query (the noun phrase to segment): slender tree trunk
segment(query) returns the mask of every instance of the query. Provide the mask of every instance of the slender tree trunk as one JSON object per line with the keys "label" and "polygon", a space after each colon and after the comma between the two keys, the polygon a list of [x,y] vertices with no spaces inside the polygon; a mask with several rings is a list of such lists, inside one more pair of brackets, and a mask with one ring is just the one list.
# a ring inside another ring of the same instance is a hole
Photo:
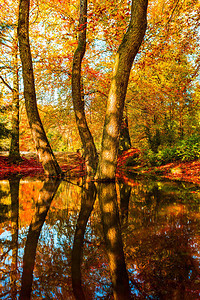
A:
{"label": "slender tree trunk", "polygon": [[78,45],[76,50],[74,54],[72,72],[72,93],[73,103],[76,119],[76,121],[83,147],[86,165],[87,176],[94,176],[97,166],[98,160],[96,148],[94,144],[93,138],[89,129],[86,118],[84,108],[84,101],[83,90],[81,87],[81,66],[82,60],[84,56],[86,47],[86,38],[87,16],[87,0],[80,0],[80,9],[79,30]]}
{"label": "slender tree trunk", "polygon": [[133,62],[141,44],[146,30],[147,22],[147,10],[148,0],[132,0],[131,14],[131,18],[129,26],[116,55],[111,84],[108,100],[103,132],[102,144],[96,179],[101,180],[114,180],[116,171],[120,128],[123,115],[124,104],[128,83],[130,73]]}
{"label": "slender tree trunk", "polygon": [[36,148],[39,159],[43,166],[46,175],[51,176],[57,176],[62,173],[62,172],[57,162],[47,138],[40,118],[37,106],[35,87],[33,70],[32,59],[29,40],[29,14],[30,0],[20,0],[19,12],[18,29],[19,48],[20,52],[20,56],[22,63],[22,68],[24,87],[24,93],[26,109],[27,114],[30,127],[32,132],[33,138]]}
{"label": "slender tree trunk", "polygon": [[15,28],[14,35],[13,48],[12,59],[13,79],[13,88],[12,93],[13,91],[12,108],[12,123],[11,142],[9,152],[9,156],[10,160],[14,161],[18,161],[20,160],[19,141],[19,87],[18,66],[18,43],[17,32],[17,28]]}
{"label": "slender tree trunk", "polygon": [[121,154],[125,151],[131,148],[131,142],[129,132],[128,120],[127,115],[124,115],[122,119],[120,130],[119,148],[119,154]]}

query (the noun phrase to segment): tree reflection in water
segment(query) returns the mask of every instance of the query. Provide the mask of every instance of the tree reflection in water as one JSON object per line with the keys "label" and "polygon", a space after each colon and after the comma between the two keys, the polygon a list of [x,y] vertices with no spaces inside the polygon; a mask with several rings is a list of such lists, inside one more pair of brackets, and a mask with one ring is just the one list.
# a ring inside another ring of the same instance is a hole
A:
{"label": "tree reflection in water", "polygon": [[96,198],[96,188],[93,182],[89,181],[88,183],[86,179],[86,184],[82,187],[81,200],[81,208],[77,222],[76,226],[76,230],[75,232],[72,253],[72,284],[74,295],[77,300],[82,300],[86,299],[83,291],[81,279],[81,265],[83,250],[84,237],[87,223],[92,210],[93,210],[93,206]]}
{"label": "tree reflection in water", "polygon": [[128,277],[126,269],[121,232],[121,228],[120,224],[118,208],[117,203],[117,196],[115,183],[99,183],[98,188],[98,194],[100,205],[101,211],[104,236],[108,258],[110,270],[113,292],[114,299],[121,300],[127,300],[131,298],[129,283]]}
{"label": "tree reflection in water", "polygon": [[131,192],[131,187],[121,182],[120,184],[119,182],[120,198],[120,205],[121,221],[121,225],[123,228],[123,229],[127,228],[128,224],[128,217],[129,203]]}
{"label": "tree reflection in water", "polygon": [[60,181],[50,178],[45,181],[43,186],[39,193],[39,197],[35,207],[35,213],[32,220],[30,225],[26,242],[23,260],[23,269],[21,285],[20,298],[18,299],[23,300],[30,299],[31,295],[33,278],[33,272],[35,261],[36,251],[37,245],[41,230],[43,225],[52,201],[58,188]]}
{"label": "tree reflection in water", "polygon": [[18,241],[19,221],[19,191],[20,177],[14,177],[9,179],[10,190],[11,198],[11,224],[12,244],[12,251],[11,272],[11,276],[10,280],[11,284],[11,300],[15,300],[17,296],[17,281],[18,273],[17,275],[18,259]]}

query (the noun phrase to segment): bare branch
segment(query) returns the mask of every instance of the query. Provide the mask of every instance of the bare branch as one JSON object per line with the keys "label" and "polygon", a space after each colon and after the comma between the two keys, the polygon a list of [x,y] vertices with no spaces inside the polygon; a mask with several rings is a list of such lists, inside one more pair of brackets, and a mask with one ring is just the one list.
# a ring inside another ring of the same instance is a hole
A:
{"label": "bare branch", "polygon": [[13,88],[6,82],[4,78],[0,75],[0,78],[5,85],[13,92]]}

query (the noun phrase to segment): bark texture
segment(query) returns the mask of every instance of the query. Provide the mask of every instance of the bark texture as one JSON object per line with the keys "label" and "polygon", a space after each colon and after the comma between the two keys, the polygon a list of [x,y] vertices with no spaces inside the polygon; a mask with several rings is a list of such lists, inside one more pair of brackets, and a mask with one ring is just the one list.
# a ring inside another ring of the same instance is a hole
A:
{"label": "bark texture", "polygon": [[98,158],[96,148],[91,133],[87,124],[84,107],[84,102],[83,87],[81,83],[81,66],[82,60],[84,56],[86,48],[86,38],[87,16],[87,0],[80,0],[80,11],[79,28],[78,45],[76,50],[74,54],[72,72],[72,93],[73,103],[76,119],[76,121],[83,147],[86,166],[87,175],[92,177],[95,173],[97,168]]}
{"label": "bark texture", "polygon": [[20,0],[19,12],[18,29],[19,48],[20,52],[20,56],[22,63],[22,68],[24,87],[24,93],[26,109],[28,119],[34,141],[39,159],[43,166],[45,172],[47,176],[57,176],[62,173],[62,172],[57,162],[49,143],[40,118],[37,106],[35,87],[33,70],[32,59],[29,40],[29,14],[30,0]]}
{"label": "bark texture", "polygon": [[116,55],[111,84],[108,100],[103,132],[102,144],[96,179],[101,180],[114,180],[116,171],[120,128],[123,115],[124,105],[130,72],[135,57],[141,44],[146,31],[147,21],[147,12],[148,0],[132,0],[131,14],[131,18],[127,32],[126,32]]}

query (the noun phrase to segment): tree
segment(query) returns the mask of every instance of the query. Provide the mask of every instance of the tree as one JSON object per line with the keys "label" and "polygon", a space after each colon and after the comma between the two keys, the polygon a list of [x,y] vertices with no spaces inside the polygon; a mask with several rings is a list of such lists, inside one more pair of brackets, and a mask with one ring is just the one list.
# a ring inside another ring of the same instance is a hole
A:
{"label": "tree", "polygon": [[72,71],[72,93],[73,103],[76,119],[76,121],[82,143],[84,151],[84,155],[86,163],[86,170],[88,176],[94,176],[97,166],[98,157],[97,156],[97,151],[94,143],[93,138],[89,129],[86,119],[84,107],[84,97],[83,86],[81,82],[81,63],[85,53],[86,45],[86,37],[87,15],[87,0],[80,0],[80,9],[79,30],[78,45],[74,55]]}
{"label": "tree", "polygon": [[9,158],[14,161],[16,162],[16,161],[20,160],[19,141],[19,85],[18,64],[18,42],[17,33],[17,29],[15,26],[14,30],[13,45],[13,49],[12,54],[13,60],[12,64],[13,64],[12,68],[13,76],[13,83],[12,94],[13,92],[12,101],[12,122],[11,141],[9,153]]}
{"label": "tree", "polygon": [[[16,24],[12,24],[10,25],[8,21],[0,25],[0,42],[1,46],[4,46],[11,53],[6,53],[5,57],[10,54],[12,62],[11,63],[11,69],[13,80],[12,78],[13,83],[12,88],[8,81],[0,74],[0,78],[3,83],[12,93],[12,113],[11,128],[12,126],[11,133],[11,140],[9,152],[9,158],[14,161],[20,160],[19,143],[19,88],[18,65],[18,48],[17,29]],[[11,36],[11,40],[9,39],[9,35]],[[5,63],[4,66],[6,68]]]}
{"label": "tree", "polygon": [[24,93],[27,115],[38,155],[39,159],[43,166],[46,175],[51,176],[59,176],[62,172],[57,162],[50,145],[45,133],[39,114],[37,106],[35,86],[31,53],[29,39],[29,16],[30,0],[20,0],[19,12],[18,29],[19,48],[20,52],[20,56],[22,63],[22,68],[24,87]]}
{"label": "tree", "polygon": [[131,141],[129,131],[128,120],[127,115],[124,114],[123,118],[122,119],[120,130],[119,148],[119,154],[122,154],[124,150],[125,151],[131,148]]}
{"label": "tree", "polygon": [[[0,142],[1,140],[3,141],[11,134],[10,129],[7,128],[7,122],[5,118],[5,113],[7,114],[10,109],[6,107],[1,107],[0,110],[0,117],[1,121],[0,126]],[[3,147],[6,145],[1,145],[0,143],[0,149],[3,150],[8,150]]]}
{"label": "tree", "polygon": [[113,180],[115,177],[117,162],[117,158],[119,142],[119,135],[121,123],[123,115],[124,105],[130,73],[133,62],[141,44],[146,30],[147,22],[146,18],[148,1],[146,0],[141,1],[133,0],[131,8],[131,18],[128,29],[116,54],[110,90],[107,103],[107,107],[105,119],[103,132],[102,145],[98,167],[96,178],[100,180]]}

